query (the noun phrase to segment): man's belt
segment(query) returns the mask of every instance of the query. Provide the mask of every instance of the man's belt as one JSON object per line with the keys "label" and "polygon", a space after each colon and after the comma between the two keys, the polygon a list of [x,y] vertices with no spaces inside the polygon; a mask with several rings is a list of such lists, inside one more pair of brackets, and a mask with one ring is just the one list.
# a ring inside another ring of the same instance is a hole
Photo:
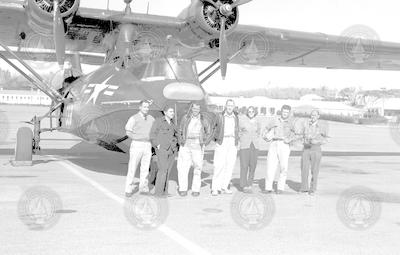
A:
{"label": "man's belt", "polygon": [[192,140],[200,139],[200,137],[187,137],[187,139]]}
{"label": "man's belt", "polygon": [[273,138],[272,141],[283,141],[285,139],[281,138]]}

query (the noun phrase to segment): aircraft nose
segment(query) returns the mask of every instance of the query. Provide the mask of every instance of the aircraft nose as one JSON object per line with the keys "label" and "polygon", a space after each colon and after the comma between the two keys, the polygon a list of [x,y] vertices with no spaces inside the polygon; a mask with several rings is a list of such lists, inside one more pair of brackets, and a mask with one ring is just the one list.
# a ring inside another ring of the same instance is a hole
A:
{"label": "aircraft nose", "polygon": [[181,82],[174,82],[166,85],[163,91],[163,94],[167,99],[172,100],[187,100],[196,101],[204,99],[204,93],[202,89],[197,85],[191,83]]}

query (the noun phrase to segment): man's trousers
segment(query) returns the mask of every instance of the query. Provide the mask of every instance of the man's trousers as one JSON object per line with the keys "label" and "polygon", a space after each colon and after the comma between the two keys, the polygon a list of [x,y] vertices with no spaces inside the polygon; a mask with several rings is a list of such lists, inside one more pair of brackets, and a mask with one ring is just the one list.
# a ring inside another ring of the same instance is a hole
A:
{"label": "man's trousers", "polygon": [[311,188],[310,190],[315,192],[317,188],[317,184],[319,172],[319,168],[322,155],[321,148],[322,147],[318,145],[314,145],[310,147],[312,148],[307,148],[305,147],[302,154],[301,165],[301,172],[302,180],[301,191],[309,191],[309,173],[311,167]]}
{"label": "man's trousers", "polygon": [[168,182],[170,173],[175,159],[175,155],[173,151],[173,150],[170,149],[166,150],[162,148],[158,149],[160,150],[156,150],[157,162],[158,169],[157,172],[155,186],[155,195],[157,196],[161,196],[167,194],[168,194]]}
{"label": "man's trousers", "polygon": [[277,189],[283,191],[285,187],[287,176],[288,166],[288,162],[290,154],[290,146],[282,141],[273,141],[270,145],[267,158],[267,173],[265,181],[265,190],[272,190],[273,182],[275,177],[276,171],[279,167],[279,177]]}
{"label": "man's trousers", "polygon": [[227,190],[230,183],[237,156],[237,148],[235,144],[235,137],[224,137],[222,145],[216,144],[214,155],[214,171],[212,181],[212,191],[216,191]]}
{"label": "man's trousers", "polygon": [[189,171],[191,166],[193,166],[192,192],[200,192],[201,182],[201,176],[203,164],[203,160],[204,152],[201,145],[197,143],[186,142],[185,146],[181,147],[179,151],[177,163],[178,177],[179,187],[179,191],[188,191],[188,177]]}
{"label": "man's trousers", "polygon": [[151,157],[151,142],[133,141],[132,140],[130,148],[130,158],[128,167],[128,171],[126,180],[125,191],[127,193],[131,193],[133,190],[133,185],[134,179],[139,162],[141,163],[140,169],[140,173],[139,190],[146,192],[148,191],[148,179],[149,169]]}

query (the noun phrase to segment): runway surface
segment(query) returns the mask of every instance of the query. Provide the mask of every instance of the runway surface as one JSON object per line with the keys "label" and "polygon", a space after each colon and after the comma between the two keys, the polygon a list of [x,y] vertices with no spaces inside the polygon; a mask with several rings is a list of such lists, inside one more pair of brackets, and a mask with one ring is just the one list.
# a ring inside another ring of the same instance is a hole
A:
{"label": "runway surface", "polygon": [[[176,194],[176,171],[171,175],[170,192],[172,196],[162,202],[150,198],[136,197],[126,200],[123,192],[128,160],[127,155],[107,151],[71,135],[56,132],[43,135],[42,152],[34,157],[33,166],[15,168],[8,163],[13,156],[16,129],[32,117],[34,112],[44,112],[47,108],[0,106],[1,116],[7,120],[7,130],[0,145],[0,239],[0,254],[235,254],[399,254],[398,234],[400,230],[400,145],[388,126],[361,126],[348,124],[330,123],[331,142],[324,148],[325,154],[322,160],[318,193],[314,196],[298,193],[300,177],[300,158],[296,150],[290,158],[288,178],[285,195],[259,195],[265,178],[266,164],[265,150],[260,155],[254,186],[255,194],[246,196],[236,191],[239,175],[239,160],[237,160],[232,182],[233,195],[210,196],[210,185],[212,174],[212,147],[207,150],[200,197],[181,197]],[[38,190],[47,195],[47,200],[33,198],[34,203],[26,203],[25,194],[39,185],[55,192],[47,194],[44,188]],[[150,229],[155,211],[160,211],[165,220],[158,228]],[[52,201],[54,205],[51,225],[39,215],[48,215],[48,206],[39,204]],[[136,211],[123,211],[138,200]],[[131,215],[137,216],[135,225]],[[49,199],[49,195],[56,195],[55,199]],[[354,191],[344,196],[344,191]],[[164,210],[165,201],[169,207]]]}

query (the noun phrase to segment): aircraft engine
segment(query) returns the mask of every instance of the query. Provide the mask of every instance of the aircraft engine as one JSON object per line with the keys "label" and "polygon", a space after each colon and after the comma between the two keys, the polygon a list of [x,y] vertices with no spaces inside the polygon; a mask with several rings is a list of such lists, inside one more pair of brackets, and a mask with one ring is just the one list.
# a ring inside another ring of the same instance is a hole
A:
{"label": "aircraft engine", "polygon": [[180,14],[180,18],[185,19],[189,24],[190,29],[193,34],[199,38],[205,39],[218,38],[220,34],[221,28],[221,8],[226,8],[226,15],[224,15],[225,21],[225,29],[227,34],[234,30],[238,23],[239,17],[238,8],[229,9],[233,1],[231,0],[220,0],[219,3],[221,3],[219,7],[216,6],[213,0],[194,0],[191,5]]}
{"label": "aircraft engine", "polygon": [[[53,18],[54,4],[53,2],[58,0],[29,0],[26,9],[27,9],[28,19],[28,23],[31,28],[36,32],[40,34],[51,35],[53,32]],[[59,5],[61,16],[65,21],[69,18],[72,18],[78,9],[80,0],[59,0]]]}

